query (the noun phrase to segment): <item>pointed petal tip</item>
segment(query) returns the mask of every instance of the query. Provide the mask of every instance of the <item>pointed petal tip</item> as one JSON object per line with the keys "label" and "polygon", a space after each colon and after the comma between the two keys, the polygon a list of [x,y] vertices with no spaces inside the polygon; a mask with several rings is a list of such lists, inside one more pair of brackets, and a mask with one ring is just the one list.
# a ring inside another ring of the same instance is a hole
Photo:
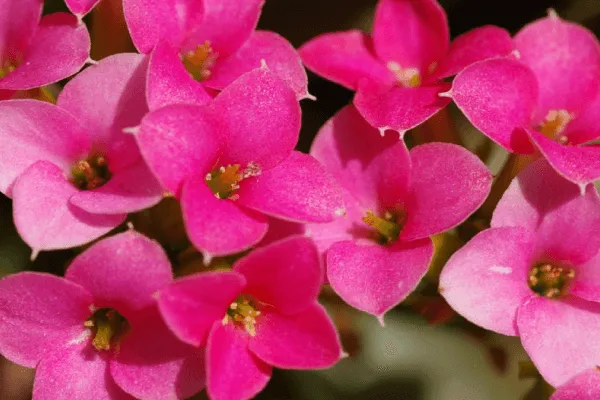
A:
{"label": "pointed petal tip", "polygon": [[548,18],[552,19],[550,20],[556,20],[554,21],[560,20],[560,17],[554,8],[548,8],[547,10]]}
{"label": "pointed petal tip", "polygon": [[513,58],[517,60],[521,59],[521,55],[518,49],[514,49],[510,54]]}
{"label": "pointed petal tip", "polygon": [[447,90],[449,91],[443,92],[438,93],[438,96],[444,98],[448,98],[452,99],[452,90]]}
{"label": "pointed petal tip", "polygon": [[92,59],[93,58],[88,57],[85,62],[85,64],[93,65],[97,65],[98,63],[99,62]]}
{"label": "pointed petal tip", "polygon": [[126,225],[127,225],[127,227],[130,231],[134,231],[135,230],[134,227],[133,223],[130,221],[128,221]]}
{"label": "pointed petal tip", "polygon": [[33,262],[35,261],[40,252],[40,249],[32,249],[32,252],[30,257],[30,261]]}
{"label": "pointed petal tip", "polygon": [[379,323],[382,328],[385,328],[384,314],[379,314],[381,315],[377,315],[376,317]]}
{"label": "pointed petal tip", "polygon": [[134,135],[134,136],[138,134],[140,130],[140,126],[138,125],[139,126],[129,127],[123,128],[122,131],[124,133]]}
{"label": "pointed petal tip", "polygon": [[204,266],[209,266],[209,265],[212,261],[214,257],[215,256],[205,251],[203,253],[202,251],[203,258],[203,262]]}
{"label": "pointed petal tip", "polygon": [[303,100],[305,99],[313,101],[317,101],[317,97],[307,92],[305,92],[307,93],[298,100]]}

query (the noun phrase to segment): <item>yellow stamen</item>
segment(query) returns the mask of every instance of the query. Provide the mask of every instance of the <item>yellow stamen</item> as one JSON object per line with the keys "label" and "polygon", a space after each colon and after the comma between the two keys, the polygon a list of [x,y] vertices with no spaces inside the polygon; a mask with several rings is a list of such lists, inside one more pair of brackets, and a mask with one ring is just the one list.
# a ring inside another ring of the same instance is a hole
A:
{"label": "yellow stamen", "polygon": [[414,68],[402,68],[399,63],[393,62],[389,62],[387,65],[388,69],[393,72],[396,76],[397,81],[399,86],[408,87],[416,87],[420,86],[422,82],[420,74],[418,69]]}
{"label": "yellow stamen", "polygon": [[240,171],[240,165],[237,164],[233,165],[223,166],[206,175],[205,179],[208,185],[217,198],[222,199],[230,199],[235,200],[237,195],[234,194],[239,188],[239,184],[242,180],[251,176],[257,176],[261,173],[260,168],[255,164],[251,163],[242,171]]}
{"label": "yellow stamen", "polygon": [[249,299],[244,296],[240,296],[236,301],[231,304],[222,322],[224,326],[231,321],[235,325],[242,328],[251,336],[256,336],[256,327],[257,319],[262,313],[256,309],[255,302]]}
{"label": "yellow stamen", "polygon": [[71,182],[78,188],[82,190],[91,190],[100,187],[110,180],[112,173],[109,171],[106,159],[100,155],[93,155],[85,159],[78,162],[71,168]]}
{"label": "yellow stamen", "polygon": [[545,121],[541,123],[538,129],[543,135],[562,144],[568,144],[568,138],[562,134],[571,120],[572,121],[573,117],[567,110],[550,110],[547,115]]}
{"label": "yellow stamen", "polygon": [[103,308],[95,312],[89,319],[84,322],[84,326],[92,330],[94,336],[91,344],[98,350],[106,351],[112,349],[110,348],[118,349],[119,343],[123,336],[128,331],[129,327],[128,321],[115,310]]}
{"label": "yellow stamen", "polygon": [[367,225],[375,229],[375,230],[381,237],[379,238],[382,243],[391,243],[397,240],[400,234],[404,222],[404,218],[400,221],[397,220],[396,216],[388,212],[385,213],[384,218],[379,217],[371,211],[367,211],[365,216],[362,219]]}
{"label": "yellow stamen", "polygon": [[533,267],[530,271],[528,279],[528,284],[533,291],[545,297],[552,298],[562,297],[567,292],[570,281],[575,278],[575,271],[572,269],[568,269],[548,263],[543,263]]}
{"label": "yellow stamen", "polygon": [[211,74],[210,69],[214,64],[219,54],[213,52],[210,41],[206,41],[203,45],[198,45],[196,49],[183,55],[182,60],[185,67],[192,77],[198,81],[203,81],[209,78]]}

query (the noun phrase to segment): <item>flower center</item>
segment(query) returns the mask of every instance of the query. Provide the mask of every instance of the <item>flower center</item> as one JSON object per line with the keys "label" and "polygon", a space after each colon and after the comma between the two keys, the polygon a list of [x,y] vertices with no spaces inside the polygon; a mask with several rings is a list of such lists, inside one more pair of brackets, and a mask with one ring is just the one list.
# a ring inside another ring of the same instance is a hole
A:
{"label": "flower center", "polygon": [[260,316],[261,312],[257,310],[256,302],[247,296],[242,295],[234,302],[230,305],[222,322],[224,326],[231,321],[236,327],[243,328],[249,335],[254,336],[256,335],[256,318]]}
{"label": "flower center", "polygon": [[239,164],[222,166],[206,175],[205,179],[209,187],[218,199],[227,199],[236,200],[238,196],[234,193],[239,189],[239,183],[244,179],[253,176],[258,176],[261,172],[260,168],[255,163],[251,163],[241,172]]}
{"label": "flower center", "polygon": [[538,130],[545,136],[552,140],[564,145],[567,145],[569,141],[567,136],[563,135],[563,133],[569,123],[574,117],[565,110],[550,110],[548,113],[544,122],[539,125]]}
{"label": "flower center", "polygon": [[182,56],[182,61],[186,69],[194,79],[201,82],[209,78],[211,74],[210,70],[216,61],[218,54],[213,51],[210,41],[206,41],[203,45],[198,45],[196,49],[188,52]]}
{"label": "flower center", "polygon": [[387,66],[389,70],[395,74],[398,86],[409,87],[417,87],[421,85],[422,81],[421,76],[418,69],[414,68],[402,68],[399,63],[393,62],[388,62]]}
{"label": "flower center", "polygon": [[568,269],[548,263],[542,263],[533,267],[530,271],[528,281],[529,286],[533,291],[542,296],[550,298],[557,298],[566,294],[568,289],[569,283],[575,276],[575,271],[572,269]]}
{"label": "flower center", "polygon": [[18,67],[19,63],[14,61],[8,60],[7,60],[2,64],[0,66],[0,79],[1,79],[6,76],[12,72]]}
{"label": "flower center", "polygon": [[78,188],[82,190],[91,190],[102,186],[109,181],[112,175],[107,164],[106,158],[102,155],[94,154],[85,159],[78,162],[71,167],[71,182]]}
{"label": "flower center", "polygon": [[376,233],[375,240],[380,244],[385,245],[390,244],[398,240],[400,234],[403,227],[406,222],[406,213],[403,211],[394,213],[387,211],[383,214],[383,217],[378,216],[369,210],[362,219],[366,224],[374,229]]}
{"label": "flower center", "polygon": [[111,308],[102,308],[94,312],[90,318],[83,323],[92,331],[93,336],[92,345],[98,350],[108,351],[112,348],[118,349],[121,340],[128,331],[130,326],[126,318],[124,317],[115,310]]}

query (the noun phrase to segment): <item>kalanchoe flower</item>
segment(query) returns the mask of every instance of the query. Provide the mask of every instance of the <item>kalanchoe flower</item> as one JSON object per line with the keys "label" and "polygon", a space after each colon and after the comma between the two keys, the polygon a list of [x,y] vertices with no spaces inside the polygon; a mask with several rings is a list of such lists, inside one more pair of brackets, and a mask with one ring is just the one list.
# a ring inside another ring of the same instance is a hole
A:
{"label": "kalanchoe flower", "polygon": [[236,400],[249,399],[262,390],[270,378],[272,366],[289,369],[314,369],[330,367],[342,357],[341,345],[335,329],[325,310],[316,300],[323,280],[320,259],[314,244],[306,237],[292,237],[263,248],[257,249],[235,263],[231,272],[215,272],[198,274],[178,280],[159,292],[158,301],[160,310],[168,325],[182,341],[195,346],[206,345],[207,391],[212,400]]}
{"label": "kalanchoe flower", "polygon": [[328,280],[334,290],[350,305],[379,317],[403,300],[417,285],[425,273],[433,253],[433,247],[430,236],[447,230],[461,223],[482,204],[490,189],[491,173],[473,154],[456,145],[435,143],[418,146],[409,152],[402,141],[389,134],[381,138],[376,129],[368,125],[352,106],[341,111],[322,128],[314,142],[311,152],[330,171],[345,190],[345,217],[328,224],[312,224],[308,226],[309,235],[314,238],[321,251],[326,252]]}
{"label": "kalanchoe flower", "polygon": [[550,400],[595,400],[600,398],[600,371],[598,367],[595,367],[587,370],[584,372],[572,378],[558,388],[556,392],[551,396]]}
{"label": "kalanchoe flower", "polygon": [[150,113],[143,119],[137,137],[142,152],[150,167],[165,187],[181,200],[186,229],[193,244],[207,256],[231,254],[244,250],[259,242],[267,230],[266,214],[303,222],[330,222],[342,207],[342,199],[332,177],[318,162],[308,155],[293,151],[298,138],[300,123],[300,108],[293,92],[280,78],[262,67],[244,75],[229,86],[208,106],[174,105],[165,107]]}
{"label": "kalanchoe flower", "polygon": [[583,187],[600,176],[600,146],[585,144],[600,138],[600,130],[596,119],[600,113],[600,46],[593,33],[578,25],[563,21],[552,12],[548,17],[534,22],[523,28],[514,38],[519,59],[493,59],[474,64],[457,75],[449,94],[471,122],[486,135],[511,152],[522,154],[531,153],[537,148],[559,174]]}
{"label": "kalanchoe flower", "polygon": [[561,177],[543,160],[538,160],[527,168],[514,180],[496,208],[491,224],[492,228],[480,233],[450,259],[440,276],[440,292],[454,309],[475,324],[503,334],[520,336],[523,346],[544,378],[552,385],[558,386],[597,363],[600,358],[600,348],[596,333],[600,327],[600,282],[598,272],[600,268],[600,197],[591,185],[582,197],[577,186]]}
{"label": "kalanchoe flower", "polygon": [[0,151],[0,191],[13,198],[14,218],[17,230],[34,251],[68,248],[84,244],[106,233],[121,223],[128,212],[140,210],[153,205],[161,199],[162,190],[160,185],[145,165],[133,137],[121,131],[125,127],[137,125],[147,110],[145,99],[145,78],[147,66],[143,56],[135,54],[121,54],[104,59],[98,65],[89,67],[66,85],[58,100],[57,106],[34,100],[11,100],[0,102],[0,135],[4,138]]}
{"label": "kalanchoe flower", "polygon": [[0,353],[17,364],[37,368],[33,392],[33,400],[58,399],[92,399],[111,400],[140,398],[154,400],[186,398],[201,390],[204,385],[204,360],[201,351],[179,341],[162,322],[153,294],[173,280],[169,260],[159,244],[135,232],[130,231],[98,242],[74,259],[63,279],[46,273],[25,272],[9,276],[0,281]]}
{"label": "kalanchoe flower", "polygon": [[454,75],[471,63],[491,57],[508,55],[513,50],[509,32],[494,26],[481,27],[458,37],[451,45],[446,14],[436,0],[380,0],[376,10],[372,36],[355,30],[322,35],[305,44],[300,50],[301,57],[309,69],[322,76],[357,92],[353,103],[370,124],[382,130],[392,129],[403,133],[425,121],[448,104],[450,100],[437,96],[450,87],[443,79]]}

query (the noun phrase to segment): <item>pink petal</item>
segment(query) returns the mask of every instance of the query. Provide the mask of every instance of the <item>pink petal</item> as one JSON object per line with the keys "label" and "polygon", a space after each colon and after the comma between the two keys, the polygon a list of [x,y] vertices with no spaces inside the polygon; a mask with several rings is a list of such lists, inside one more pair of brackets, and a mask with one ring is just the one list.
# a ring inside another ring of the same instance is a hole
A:
{"label": "pink petal", "polygon": [[300,222],[328,222],[333,220],[343,207],[343,202],[340,189],[330,173],[317,161],[309,155],[294,151],[291,155],[278,165],[256,177],[250,178],[240,184],[238,204],[242,205],[263,213]]}
{"label": "pink petal", "polygon": [[597,367],[587,370],[575,376],[559,387],[555,393],[551,396],[550,400],[571,400],[575,399],[582,400],[594,400],[600,397],[600,372]]}
{"label": "pink petal", "polygon": [[212,99],[202,84],[198,83],[186,70],[179,55],[177,50],[165,41],[160,41],[152,51],[149,65],[147,87],[147,97],[150,110],[154,110],[170,104],[194,104],[201,105],[208,104]]}
{"label": "pink petal", "polygon": [[221,141],[213,125],[204,108],[190,105],[173,105],[151,112],[143,119],[136,137],[143,156],[148,165],[162,184],[175,195],[179,196],[184,179],[194,173],[208,173],[213,167],[220,153]]}
{"label": "pink petal", "polygon": [[449,42],[449,29],[446,15],[443,9],[436,0],[380,0],[375,13],[375,20],[373,26],[373,33],[375,49],[380,59],[386,62],[395,62],[404,68],[417,68],[422,75],[426,74],[432,64],[441,60],[448,50]]}
{"label": "pink petal", "polygon": [[74,16],[66,13],[56,13],[43,17],[29,47],[24,55],[23,63],[11,73],[0,80],[0,89],[22,90],[35,88],[53,83],[73,75],[81,69],[89,58],[90,46],[90,38],[85,24],[79,23]]}
{"label": "pink petal", "polygon": [[582,144],[600,139],[600,126],[596,123],[600,118],[600,92],[594,100],[589,103],[575,115],[573,120],[568,123],[565,130],[562,134],[568,138],[568,142],[577,145]]}
{"label": "pink petal", "polygon": [[412,88],[382,85],[364,80],[360,84],[354,100],[354,104],[363,117],[373,126],[381,130],[390,129],[399,132],[402,137],[406,131],[415,127],[424,122],[449,104],[451,100],[439,96],[439,94],[448,90],[450,84],[442,83]]}
{"label": "pink petal", "polygon": [[314,303],[319,293],[322,280],[322,269],[320,257],[314,244],[311,239],[304,237],[292,237],[253,251],[235,263],[233,270],[241,274],[246,278],[247,284],[243,292],[251,295],[258,300],[275,308],[276,312],[289,315],[301,312]]}
{"label": "pink petal", "polygon": [[156,242],[132,230],[100,240],[75,258],[65,273],[65,278],[79,284],[88,290],[94,296],[94,307],[99,308],[115,308],[127,318],[137,311],[155,304],[154,293],[161,289],[172,281],[171,265],[162,247]]}
{"label": "pink petal", "polygon": [[227,400],[250,399],[265,387],[271,376],[271,367],[252,354],[248,348],[249,335],[244,331],[236,328],[231,324],[223,325],[220,321],[213,325],[207,344],[207,390],[209,397],[213,400]]}
{"label": "pink petal", "polygon": [[403,141],[398,141],[393,145],[384,150],[373,158],[367,169],[363,179],[373,182],[376,187],[378,212],[393,210],[397,208],[405,198],[409,189],[409,185],[413,168],[408,150]]}
{"label": "pink petal", "polygon": [[269,227],[265,216],[257,212],[239,207],[233,199],[217,199],[206,183],[204,175],[196,175],[184,183],[181,197],[182,209],[186,230],[191,241],[197,249],[210,255],[220,255],[233,254],[247,249],[261,240]]}
{"label": "pink petal", "polygon": [[372,39],[369,35],[357,30],[329,33],[320,35],[306,43],[299,49],[300,54],[305,65],[315,73],[352,90],[357,90],[359,79],[366,78],[382,83],[392,85],[396,79],[394,75],[383,62],[378,59],[374,53]]}
{"label": "pink petal", "polygon": [[333,289],[345,302],[358,309],[382,318],[384,314],[403,300],[414,290],[426,271],[433,254],[433,244],[429,238],[406,243],[397,243],[388,247],[372,244],[360,244],[350,241],[336,243],[327,251],[327,271],[328,279]]}
{"label": "pink petal", "polygon": [[81,159],[86,157],[91,146],[87,134],[73,117],[57,107],[45,102],[30,100],[12,100],[0,102],[0,134],[4,140],[0,148],[0,191],[10,196],[12,191],[11,187],[16,178],[29,166],[39,160],[47,160],[59,166],[65,171],[69,171],[71,166]]}
{"label": "pink petal", "polygon": [[64,0],[67,6],[71,12],[81,18],[88,13],[98,4],[100,0]]}
{"label": "pink petal", "polygon": [[492,176],[488,168],[472,153],[457,145],[445,143],[432,143],[415,147],[410,152],[412,163],[412,175],[410,185],[410,190],[404,205],[407,216],[407,221],[400,236],[405,240],[411,240],[427,237],[447,230],[461,223],[475,211],[484,202],[491,188]]}
{"label": "pink petal", "polygon": [[278,368],[295,369],[319,369],[331,367],[342,358],[343,351],[336,329],[324,308],[314,300],[309,307],[298,313],[291,315],[282,314],[270,309],[265,309],[257,323],[256,327],[257,331],[255,336],[250,339],[249,346],[250,350],[265,362]]}
{"label": "pink petal", "polygon": [[448,52],[438,65],[434,72],[435,79],[440,79],[453,76],[475,62],[491,58],[509,56],[514,49],[514,45],[510,34],[507,30],[494,26],[488,25],[474,29],[459,36],[451,42]]}
{"label": "pink petal", "polygon": [[54,351],[59,351],[70,341],[75,340],[86,332],[83,322],[90,316],[91,295],[81,286],[49,274],[33,272],[24,272],[8,276],[0,280],[0,329],[3,333],[0,337],[0,353],[15,363],[29,367],[35,367],[40,360]]}
{"label": "pink petal", "polygon": [[257,244],[257,247],[263,247],[283,239],[293,236],[304,235],[305,233],[305,224],[287,221],[279,218],[269,217],[268,220],[268,231],[259,244]]}
{"label": "pink petal", "polygon": [[534,294],[528,285],[528,277],[533,259],[533,246],[534,236],[530,231],[519,227],[504,227],[484,230],[478,234],[465,246],[457,251],[449,260],[441,273],[439,291],[454,310],[473,323],[487,329],[506,335],[519,335],[516,324],[517,310],[527,297]]}
{"label": "pink petal", "polygon": [[535,74],[539,83],[539,93],[538,118],[544,118],[549,110],[565,110],[575,112],[594,99],[600,88],[597,78],[600,74],[600,45],[594,34],[582,26],[572,23],[563,21],[554,14],[546,18],[534,22],[524,27],[515,37],[515,42],[521,61],[529,66]]}
{"label": "pink petal", "polygon": [[285,82],[267,69],[261,68],[245,74],[240,77],[217,96],[211,105],[211,110],[220,124],[219,131],[226,142],[223,147],[224,154],[220,161],[221,165],[240,164],[243,168],[249,163],[255,163],[264,171],[283,161],[291,152],[298,140],[300,125],[301,111],[295,94]]}
{"label": "pink petal", "polygon": [[224,317],[231,303],[241,294],[246,282],[242,275],[234,272],[208,272],[192,275],[178,279],[161,290],[158,297],[158,305],[163,318],[169,327],[179,339],[196,347],[204,345],[213,323],[220,323]]}
{"label": "pink petal", "polygon": [[122,223],[127,215],[113,215],[91,214],[69,204],[68,199],[79,191],[70,182],[65,179],[63,171],[55,165],[46,161],[38,161],[27,169],[19,178],[13,188],[13,208],[14,220],[17,230],[22,238],[35,251],[61,249],[80,246],[89,242],[105,234]]}
{"label": "pink petal", "polygon": [[600,357],[600,344],[597,339],[597,333],[600,328],[600,304],[586,301],[573,297],[556,300],[533,295],[519,308],[517,322],[522,344],[541,374],[547,382],[556,387],[562,385],[572,377],[595,365]]}
{"label": "pink petal", "polygon": [[2,12],[0,15],[0,25],[3,29],[0,33],[0,65],[3,65],[6,60],[15,60],[22,56],[29,45],[32,38],[36,32],[41,15],[43,6],[43,0],[2,0],[0,3],[0,9]]}
{"label": "pink petal", "polygon": [[569,293],[586,300],[600,302],[600,249],[599,252],[593,257],[587,261],[576,266],[576,279],[572,281],[568,289]]}
{"label": "pink petal", "polygon": [[138,326],[134,326],[121,343],[118,354],[110,361],[110,373],[119,386],[137,398],[152,400],[175,399],[185,399],[200,391],[204,386],[205,377],[204,356],[203,351],[183,343],[172,334],[162,320],[156,309],[152,309]]}
{"label": "pink petal", "polygon": [[534,150],[521,128],[530,127],[538,99],[538,84],[533,71],[520,62],[508,58],[488,60],[476,63],[463,70],[455,77],[451,91],[452,98],[456,104],[474,126],[510,152],[525,153],[532,153]]}
{"label": "pink petal", "polygon": [[70,203],[88,212],[96,214],[124,214],[139,211],[150,207],[158,203],[162,198],[163,191],[161,186],[144,162],[140,161],[114,174],[108,182],[99,188],[92,190],[76,192],[70,199]]}

